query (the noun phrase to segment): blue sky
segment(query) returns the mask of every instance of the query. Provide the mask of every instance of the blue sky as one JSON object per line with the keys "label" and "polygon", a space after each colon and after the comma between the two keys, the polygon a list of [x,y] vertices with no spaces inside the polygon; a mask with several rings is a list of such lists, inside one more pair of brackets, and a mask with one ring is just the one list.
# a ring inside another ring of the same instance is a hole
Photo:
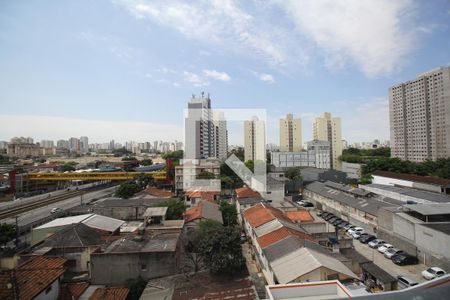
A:
{"label": "blue sky", "polygon": [[[124,0],[72,1],[0,1],[0,140],[7,140],[16,135],[55,139],[86,135],[93,141],[104,142],[110,139],[143,141],[181,139],[183,110],[193,93],[209,92],[216,108],[262,108],[267,110],[269,142],[278,142],[277,120],[290,112],[302,118],[304,141],[311,139],[311,124],[314,117],[327,110],[343,119],[343,138],[351,142],[389,138],[387,90],[393,84],[415,78],[417,74],[439,66],[450,65],[450,1],[428,1],[359,1],[304,0],[292,1],[128,1]],[[230,143],[241,143],[241,132],[230,132]]]}

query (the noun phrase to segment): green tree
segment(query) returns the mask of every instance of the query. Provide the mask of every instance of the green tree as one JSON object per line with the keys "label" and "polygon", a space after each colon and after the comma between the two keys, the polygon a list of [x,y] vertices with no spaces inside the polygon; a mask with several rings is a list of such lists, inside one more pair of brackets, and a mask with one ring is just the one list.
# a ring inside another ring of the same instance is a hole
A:
{"label": "green tree", "polygon": [[144,166],[148,166],[153,164],[153,163],[152,159],[144,159],[139,162],[140,164],[140,165]]}
{"label": "green tree", "polygon": [[166,219],[169,220],[175,220],[182,219],[184,213],[186,209],[186,206],[182,200],[177,199],[173,198],[175,199],[169,199],[159,203],[154,206],[157,207],[168,207],[166,215]]}
{"label": "green tree", "polygon": [[60,166],[60,170],[63,172],[67,172],[75,171],[78,164],[79,163],[72,161],[68,161],[70,162],[65,162],[64,164]]}
{"label": "green tree", "polygon": [[141,295],[145,288],[147,283],[140,275],[139,277],[135,278],[131,278],[127,280],[126,281],[125,286],[130,290],[128,295],[127,300],[139,300]]}
{"label": "green tree", "polygon": [[284,176],[289,179],[294,180],[296,180],[301,179],[300,170],[299,168],[295,167],[290,167],[284,172]]}
{"label": "green tree", "polygon": [[221,211],[223,220],[225,226],[233,226],[237,225],[237,211],[235,206],[223,200],[220,204],[219,210]]}
{"label": "green tree", "polygon": [[126,156],[128,157],[124,157],[123,156],[122,161],[137,161],[137,158],[133,156]]}
{"label": "green tree", "polygon": [[141,175],[140,173],[136,179],[136,181],[137,185],[143,189],[149,185],[151,186],[154,185],[154,179],[152,175],[151,174],[147,174],[141,173]]}
{"label": "green tree", "polygon": [[206,171],[204,171],[204,170],[200,172],[196,177],[198,179],[215,179],[215,175],[213,173]]}
{"label": "green tree", "polygon": [[0,245],[3,245],[10,241],[14,239],[16,235],[16,230],[15,225],[5,223],[1,223],[3,224],[0,224]]}
{"label": "green tree", "polygon": [[179,159],[183,158],[183,150],[175,150],[177,151],[167,152],[162,155],[162,158],[167,159],[179,160]]}
{"label": "green tree", "polygon": [[243,147],[240,147],[236,148],[232,150],[231,149],[230,155],[233,154],[242,161],[245,161],[244,149]]}
{"label": "green tree", "polygon": [[245,260],[242,254],[240,235],[240,229],[233,227],[214,226],[202,231],[198,247],[198,251],[202,258],[204,264],[212,273],[219,274],[233,274],[241,270],[245,264]]}
{"label": "green tree", "polygon": [[132,181],[128,181],[121,184],[120,184],[115,193],[116,196],[121,198],[123,199],[127,199],[131,197],[138,192],[142,190],[142,189],[136,182]]}

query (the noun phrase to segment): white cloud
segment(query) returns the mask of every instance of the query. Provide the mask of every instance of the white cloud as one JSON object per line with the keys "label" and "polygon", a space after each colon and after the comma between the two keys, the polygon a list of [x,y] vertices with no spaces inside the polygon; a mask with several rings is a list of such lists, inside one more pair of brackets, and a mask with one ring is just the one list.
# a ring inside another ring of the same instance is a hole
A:
{"label": "white cloud", "polygon": [[413,14],[414,4],[412,0],[401,0],[397,1],[385,0],[370,1],[350,0],[343,1],[325,0],[305,0],[299,1],[289,0],[277,2],[291,18],[299,32],[311,40],[321,49],[325,52],[325,60],[329,67],[333,68],[345,66],[350,61],[359,66],[368,77],[374,77],[391,73],[404,63],[405,58],[414,48],[414,43],[417,33],[414,25],[410,21]]}
{"label": "white cloud", "polygon": [[[140,0],[136,1],[122,0],[112,0],[116,3],[126,8],[131,14],[140,19],[147,19],[162,26],[174,29],[188,38],[209,44],[219,45],[221,49],[225,49],[229,52],[243,52],[249,56],[259,58],[274,66],[280,66],[287,65],[287,61],[295,57],[296,63],[302,64],[308,59],[302,48],[293,47],[292,39],[289,28],[284,28],[263,18],[257,18],[249,12],[244,10],[233,0],[219,0],[190,2],[182,1],[152,1]],[[295,48],[295,52],[290,51]]]}
{"label": "white cloud", "polygon": [[215,70],[210,70],[206,69],[204,70],[203,71],[204,75],[211,78],[222,81],[230,81],[231,79],[231,78],[227,73],[223,72],[219,72]]}
{"label": "white cloud", "polygon": [[87,135],[91,142],[106,142],[112,139],[119,141],[131,140],[138,141],[165,140],[181,140],[183,133],[182,124],[178,126],[170,124],[164,124],[141,122],[132,122],[85,120],[83,119],[59,117],[31,115],[0,115],[0,119],[6,124],[14,124],[14,126],[7,126],[1,130],[0,136],[0,140],[8,140],[15,136],[33,136],[37,142],[42,139],[67,139],[73,136],[76,137]]}
{"label": "white cloud", "polygon": [[260,73],[262,74],[259,74],[259,79],[266,82],[270,83],[274,83],[275,81],[274,77],[272,75],[264,73]]}
{"label": "white cloud", "polygon": [[193,84],[194,86],[199,87],[205,86],[209,85],[209,82],[200,76],[194,73],[186,71],[183,72],[184,78],[184,80]]}

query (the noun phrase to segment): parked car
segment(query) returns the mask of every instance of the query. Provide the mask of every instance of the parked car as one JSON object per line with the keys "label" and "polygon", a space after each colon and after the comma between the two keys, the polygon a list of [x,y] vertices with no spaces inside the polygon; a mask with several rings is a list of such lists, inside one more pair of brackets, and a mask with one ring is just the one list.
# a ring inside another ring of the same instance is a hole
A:
{"label": "parked car", "polygon": [[379,247],[378,246],[378,250],[377,248],[378,252],[382,253],[383,254],[389,249],[394,248],[394,246],[390,244],[385,243],[385,244]]}
{"label": "parked car", "polygon": [[374,249],[376,249],[386,243],[384,240],[379,239],[375,239],[371,241],[368,244],[368,246]]}
{"label": "parked car", "polygon": [[351,229],[350,229],[347,231],[350,235],[356,231],[363,231],[363,228],[359,227],[355,227]]}
{"label": "parked car", "polygon": [[425,279],[430,280],[435,278],[440,277],[446,274],[446,272],[442,269],[438,267],[431,267],[427,269],[423,271],[422,270],[422,275]]}
{"label": "parked car", "polygon": [[336,226],[341,223],[344,222],[342,219],[339,219],[335,220],[333,223],[332,221],[332,225]]}
{"label": "parked car", "polygon": [[406,288],[417,285],[418,283],[418,282],[405,276],[401,275],[400,275],[396,277],[398,278],[397,279],[400,287],[405,288]]}
{"label": "parked car", "polygon": [[369,234],[365,232],[362,232],[358,237],[357,239],[359,240],[361,238],[365,238],[363,237],[369,236]]}
{"label": "parked car", "polygon": [[376,236],[369,234],[367,236],[361,237],[359,239],[360,242],[364,244],[366,244],[376,239]]}
{"label": "parked car", "polygon": [[402,254],[397,254],[392,257],[392,260],[395,264],[403,266],[404,265],[409,265],[418,264],[419,262],[417,257],[404,253]]}
{"label": "parked car", "polygon": [[351,235],[354,239],[358,239],[360,236],[360,235],[364,233],[364,231],[354,231]]}
{"label": "parked car", "polygon": [[314,204],[310,202],[306,201],[303,201],[303,202],[302,206],[305,207],[314,207]]}
{"label": "parked car", "polygon": [[338,228],[342,229],[349,224],[347,221],[342,221],[344,222],[340,222],[337,226]]}
{"label": "parked car", "polygon": [[317,211],[316,214],[316,216],[320,217],[325,213],[321,211]]}
{"label": "parked car", "polygon": [[58,213],[58,212],[62,212],[64,210],[62,208],[56,207],[54,209],[53,207],[50,211],[51,214]]}
{"label": "parked car", "polygon": [[320,217],[323,219],[324,219],[331,213],[327,212],[323,212]]}
{"label": "parked car", "polygon": [[354,228],[357,226],[355,225],[349,224],[347,225],[343,228],[347,231],[349,231],[349,230]]}
{"label": "parked car", "polygon": [[402,250],[396,248],[393,248],[389,249],[384,252],[384,256],[389,259],[391,259],[394,255],[398,254],[402,254],[406,253]]}
{"label": "parked car", "polygon": [[335,216],[327,220],[329,223],[332,223],[340,218],[337,217]]}
{"label": "parked car", "polygon": [[323,219],[327,221],[334,217],[335,217],[335,215],[331,213],[329,214]]}

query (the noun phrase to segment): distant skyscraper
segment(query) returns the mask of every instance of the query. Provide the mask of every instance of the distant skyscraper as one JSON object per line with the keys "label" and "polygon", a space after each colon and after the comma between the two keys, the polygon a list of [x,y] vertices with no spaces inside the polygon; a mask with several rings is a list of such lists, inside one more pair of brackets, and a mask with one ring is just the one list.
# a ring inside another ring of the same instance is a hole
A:
{"label": "distant skyscraper", "polygon": [[115,148],[115,143],[114,139],[110,141],[109,149],[112,150],[116,149]]}
{"label": "distant skyscraper", "polygon": [[69,149],[69,142],[66,140],[58,140],[57,143],[57,147],[60,148]]}
{"label": "distant skyscraper", "polygon": [[313,127],[313,136],[314,140],[326,141],[330,141],[331,159],[331,168],[339,170],[341,169],[341,163],[338,158],[342,155],[342,142],[341,123],[341,119],[337,117],[332,119],[331,113],[326,112],[320,117],[316,118]]}
{"label": "distant skyscraper", "polygon": [[214,117],[213,123],[214,127],[214,145],[215,149],[214,154],[215,157],[221,160],[225,160],[227,158],[228,150],[228,137],[227,124],[222,111],[214,111],[213,115]]}
{"label": "distant skyscraper", "polygon": [[71,137],[68,142],[69,142],[69,150],[72,152],[80,152],[80,140],[78,138],[72,137]]}
{"label": "distant skyscraper", "polygon": [[294,119],[292,114],[287,114],[286,119],[280,119],[279,123],[280,129],[279,127],[280,133],[280,152],[299,152],[302,148],[302,133],[301,118],[296,118]]}
{"label": "distant skyscraper", "polygon": [[253,117],[252,120],[246,121],[244,123],[244,153],[245,161],[251,160],[255,161],[257,160],[266,161],[266,152],[265,148],[266,144],[265,137],[265,126],[264,121],[260,120],[256,117]]}
{"label": "distant skyscraper", "polygon": [[84,154],[84,153],[88,153],[89,151],[88,137],[84,136],[81,136],[83,137],[80,137],[80,152]]}
{"label": "distant skyscraper", "polygon": [[392,157],[397,157],[404,160],[408,160],[416,162],[420,162],[425,160],[450,157],[450,67],[441,67],[419,75],[416,79],[390,87],[389,90],[390,134],[392,151]]}
{"label": "distant skyscraper", "polygon": [[41,140],[40,146],[44,148],[53,148],[54,146],[54,141],[52,140]]}

